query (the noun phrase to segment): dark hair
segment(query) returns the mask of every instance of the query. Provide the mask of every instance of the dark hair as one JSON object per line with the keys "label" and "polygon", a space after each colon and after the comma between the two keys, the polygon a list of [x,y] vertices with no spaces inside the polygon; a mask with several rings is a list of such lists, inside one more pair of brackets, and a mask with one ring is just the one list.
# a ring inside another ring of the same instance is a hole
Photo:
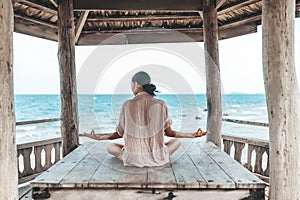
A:
{"label": "dark hair", "polygon": [[158,92],[155,85],[151,83],[151,79],[148,73],[147,73],[143,71],[139,71],[141,72],[137,72],[132,78],[132,82],[136,82],[142,86],[144,91],[151,95],[151,96],[155,96],[157,95],[153,92]]}
{"label": "dark hair", "polygon": [[159,92],[156,90],[156,86],[153,84],[146,84],[142,85],[144,91],[151,95],[151,96],[155,96],[157,95],[153,92]]}

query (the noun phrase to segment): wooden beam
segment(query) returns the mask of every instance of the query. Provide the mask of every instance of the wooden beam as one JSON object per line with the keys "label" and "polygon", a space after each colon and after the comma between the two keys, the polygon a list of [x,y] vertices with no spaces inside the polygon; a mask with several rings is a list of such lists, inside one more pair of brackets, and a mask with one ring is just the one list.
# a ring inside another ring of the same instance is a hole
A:
{"label": "wooden beam", "polygon": [[217,10],[229,0],[217,0],[216,7]]}
{"label": "wooden beam", "polygon": [[219,27],[219,29],[224,30],[224,29],[228,29],[236,27],[247,24],[255,22],[261,21],[261,17],[263,16],[260,15],[256,15],[258,16],[255,16],[243,19],[239,21],[227,24],[224,25]]}
{"label": "wooden beam", "polygon": [[33,25],[31,23],[27,23],[26,21],[16,18],[15,17],[14,30],[15,32],[24,34],[32,36],[49,40],[53,41],[57,41],[58,39],[57,33],[57,29],[52,29],[45,26],[37,25],[39,24]]}
{"label": "wooden beam", "polygon": [[1,0],[0,3],[0,73],[0,141],[0,195],[1,199],[17,199],[18,195],[17,154],[16,147],[15,122],[14,93],[13,70],[13,8],[11,0]]}
{"label": "wooden beam", "polygon": [[165,1],[157,0],[151,0],[151,3],[147,0],[126,0],[128,1],[120,0],[101,1],[97,0],[74,0],[74,9],[77,10],[133,10],[151,10],[158,11],[156,10],[184,11],[198,11],[202,10],[201,6],[201,2],[198,0],[163,0]]}
{"label": "wooden beam", "polygon": [[114,32],[98,33],[100,32],[86,33],[82,33],[82,34],[77,44],[80,45],[92,45],[96,44],[109,45],[134,44],[155,43],[178,42],[184,42],[203,41],[202,34],[202,29],[198,31],[181,30],[179,34],[177,31],[169,30],[162,30],[160,31],[136,31],[124,32],[120,33]]}
{"label": "wooden beam", "polygon": [[177,42],[175,43],[182,42],[195,42],[195,40],[202,40],[202,32],[198,32],[190,31],[192,32],[185,31],[184,33],[170,30],[171,31],[162,31],[150,32],[142,34],[138,33],[128,33],[126,34],[127,38],[127,43],[129,44],[158,43],[172,43]]}
{"label": "wooden beam", "polygon": [[31,18],[26,16],[22,16],[18,14],[15,14],[14,16],[15,20],[28,22],[34,24],[34,26],[37,25],[46,26],[44,27],[50,28],[56,30],[54,29],[58,29],[57,28],[56,24],[51,24],[53,23],[46,22],[39,20]]}
{"label": "wooden beam", "polygon": [[36,3],[26,0],[13,0],[13,2],[16,2],[21,3],[30,7],[34,8],[38,10],[42,10],[41,11],[49,13],[53,15],[57,15],[57,11],[56,11],[52,9]]}
{"label": "wooden beam", "polygon": [[238,4],[236,4],[232,6],[228,7],[218,11],[218,16],[225,14],[234,10],[236,10],[249,5],[259,2],[261,2],[261,0],[246,0],[248,1],[244,1]]}
{"label": "wooden beam", "polygon": [[86,20],[89,22],[116,22],[133,21],[143,21],[162,20],[197,20],[202,19],[200,15],[189,16],[175,15],[157,15],[153,16],[132,16],[112,17],[94,18],[90,18]]}
{"label": "wooden beam", "polygon": [[199,14],[202,20],[203,20],[203,12],[201,11],[199,11]]}
{"label": "wooden beam", "polygon": [[50,1],[57,9],[58,5],[57,2],[54,0],[50,0]]}
{"label": "wooden beam", "polygon": [[[161,31],[162,32],[157,31],[151,35],[145,35],[151,33],[151,31],[140,30],[130,33],[136,37],[130,37],[131,39],[126,43],[128,33],[119,31],[107,31],[103,32],[93,31],[88,31],[82,32],[80,39],[78,41],[77,45],[92,45],[99,44],[112,45],[131,44],[155,43],[178,42],[191,42],[191,40],[198,42],[203,42],[203,32],[202,28],[190,28],[192,29],[184,28],[180,29],[176,29],[168,30],[171,32]],[[257,32],[257,24],[247,24],[243,25],[229,29],[219,30],[219,40],[226,39],[234,37],[251,33]],[[182,37],[175,37],[170,34],[167,39],[167,34],[172,32],[172,31],[176,32],[177,31],[191,38]],[[161,34],[161,37],[158,35]]]}
{"label": "wooden beam", "polygon": [[207,140],[212,142],[219,147],[221,147],[221,138],[222,116],[222,108],[221,87],[220,68],[219,61],[218,38],[218,25],[216,4],[215,0],[203,0],[203,14],[204,18],[203,22],[204,28],[204,42],[205,54],[206,76],[206,93],[208,113],[207,114],[207,130],[211,133],[207,135]]}
{"label": "wooden beam", "polygon": [[74,39],[75,44],[77,43],[80,36],[82,30],[87,19],[89,12],[90,11],[82,11],[76,26],[75,31],[75,41]]}
{"label": "wooden beam", "polygon": [[270,192],[269,199],[299,199],[300,195],[300,176],[299,172],[300,160],[300,98],[295,66],[295,51],[294,47],[295,43],[295,1],[285,0],[263,0],[262,20],[263,24],[263,64],[264,80],[268,113],[269,123],[270,153]]}
{"label": "wooden beam", "polygon": [[78,136],[79,125],[78,118],[78,106],[77,97],[76,78],[75,55],[75,41],[74,43],[75,34],[73,7],[73,0],[60,0],[58,3],[58,57],[60,72],[61,115],[61,123],[62,145],[62,152],[64,157],[73,150],[79,145]]}
{"label": "wooden beam", "polygon": [[248,34],[257,32],[257,24],[255,23],[242,25],[235,27],[234,27],[227,29],[220,29],[219,27],[219,40],[221,40],[231,38]]}

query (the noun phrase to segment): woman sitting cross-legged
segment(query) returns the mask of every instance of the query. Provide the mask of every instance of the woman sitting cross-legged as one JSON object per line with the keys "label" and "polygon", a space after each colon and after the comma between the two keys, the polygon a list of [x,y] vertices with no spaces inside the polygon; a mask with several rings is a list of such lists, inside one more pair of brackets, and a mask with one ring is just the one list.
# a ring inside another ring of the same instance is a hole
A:
{"label": "woman sitting cross-legged", "polygon": [[132,90],[135,97],[132,99],[125,101],[122,106],[117,127],[116,128],[116,132],[106,135],[96,135],[93,129],[90,133],[79,134],[96,140],[112,140],[124,137],[124,145],[112,143],[107,149],[109,153],[115,156],[119,159],[123,161],[124,165],[129,166],[143,167],[162,166],[170,162],[170,156],[180,147],[180,141],[177,139],[172,139],[168,142],[164,143],[164,135],[176,138],[192,138],[205,136],[208,132],[207,131],[203,132],[200,128],[193,134],[185,134],[172,130],[171,125],[171,120],[168,115],[168,109],[164,101],[156,98],[154,98],[156,89],[155,85],[151,84],[150,76],[145,72],[141,71],[132,76]]}

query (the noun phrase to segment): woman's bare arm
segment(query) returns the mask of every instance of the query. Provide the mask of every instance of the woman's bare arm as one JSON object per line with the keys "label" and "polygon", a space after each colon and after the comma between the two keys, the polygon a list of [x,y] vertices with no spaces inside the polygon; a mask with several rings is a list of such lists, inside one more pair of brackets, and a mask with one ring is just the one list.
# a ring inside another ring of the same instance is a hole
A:
{"label": "woman's bare arm", "polygon": [[170,125],[169,127],[165,129],[165,135],[170,137],[181,138],[193,138],[200,137],[204,136],[208,134],[208,131],[205,131],[205,132],[200,129],[202,128],[200,128],[194,133],[187,134],[185,133],[178,132],[172,129]]}
{"label": "woman's bare arm", "polygon": [[81,136],[88,137],[92,139],[99,140],[112,140],[120,138],[122,138],[117,132],[106,134],[96,134],[94,130],[94,129],[90,132],[92,133],[88,133],[84,132],[83,134],[78,134]]}

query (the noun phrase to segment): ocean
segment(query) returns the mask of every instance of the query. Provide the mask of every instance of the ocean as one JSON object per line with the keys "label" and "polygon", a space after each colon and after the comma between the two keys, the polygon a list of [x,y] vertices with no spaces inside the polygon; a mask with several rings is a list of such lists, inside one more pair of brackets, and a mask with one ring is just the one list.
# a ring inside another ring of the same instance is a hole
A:
{"label": "ocean", "polygon": [[[97,133],[109,133],[114,132],[121,106],[124,101],[133,97],[133,95],[98,95],[79,95],[78,100],[79,119],[80,123],[79,128],[80,132],[89,131],[94,128]],[[205,131],[206,123],[206,98],[204,94],[194,95],[185,95],[159,94],[155,97],[165,101],[168,107],[168,113],[173,122],[172,129],[183,132],[194,132],[200,127]],[[268,123],[265,94],[229,94],[223,96],[223,113],[225,118],[262,122]],[[60,95],[15,95],[15,105],[16,121],[39,120],[39,119],[60,118]],[[16,131],[16,139],[18,144],[35,141],[53,138],[60,137],[60,122],[52,122],[47,123],[17,126]],[[269,140],[268,128],[223,122],[222,134],[227,134]]]}

